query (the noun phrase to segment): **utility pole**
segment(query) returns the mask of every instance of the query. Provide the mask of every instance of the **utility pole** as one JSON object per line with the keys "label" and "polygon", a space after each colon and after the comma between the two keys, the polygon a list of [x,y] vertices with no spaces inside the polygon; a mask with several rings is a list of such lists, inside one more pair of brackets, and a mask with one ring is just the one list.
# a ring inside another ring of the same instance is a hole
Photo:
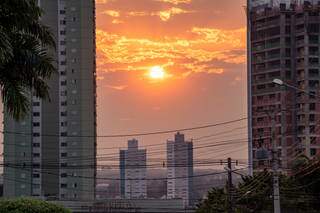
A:
{"label": "utility pole", "polygon": [[273,193],[274,209],[274,213],[281,213],[280,202],[279,182],[278,169],[278,157],[277,152],[278,154],[276,139],[276,113],[277,112],[273,111],[271,117],[272,127],[271,131],[272,141],[272,160],[273,180]]}
{"label": "utility pole", "polygon": [[233,198],[232,194],[233,192],[232,188],[233,190],[232,177],[232,163],[231,158],[228,158],[227,162],[228,170],[228,181],[227,185],[228,195],[228,213],[233,213]]}

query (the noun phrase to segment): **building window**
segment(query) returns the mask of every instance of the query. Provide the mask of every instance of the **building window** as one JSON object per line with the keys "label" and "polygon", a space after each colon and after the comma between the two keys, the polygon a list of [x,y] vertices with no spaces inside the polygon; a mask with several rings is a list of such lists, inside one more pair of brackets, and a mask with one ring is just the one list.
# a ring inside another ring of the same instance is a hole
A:
{"label": "building window", "polygon": [[309,117],[310,122],[314,122],[315,120],[315,115],[314,114],[310,114]]}
{"label": "building window", "polygon": [[67,173],[61,173],[61,175],[59,175],[63,178],[66,178],[67,177]]}
{"label": "building window", "polygon": [[66,86],[67,85],[67,81],[61,81],[60,84],[62,86]]}
{"label": "building window", "polygon": [[61,40],[60,43],[60,45],[66,45],[66,41],[65,40]]}
{"label": "building window", "polygon": [[40,178],[40,174],[34,173],[33,176],[33,178]]}
{"label": "building window", "polygon": [[63,101],[62,103],[61,101],[61,106],[67,106],[67,101]]}
{"label": "building window", "polygon": [[67,13],[66,12],[65,10],[60,10],[60,14],[62,15]]}
{"label": "building window", "polygon": [[66,72],[65,71],[61,71],[60,74],[62,76],[66,76]]}
{"label": "building window", "polygon": [[66,20],[60,20],[60,24],[62,25],[66,25]]}
{"label": "building window", "polygon": [[310,150],[310,154],[311,156],[315,156],[317,152],[318,151],[314,148],[311,148]]}
{"label": "building window", "polygon": [[66,60],[62,61],[61,60],[60,65],[66,65],[66,61],[64,61]]}
{"label": "building window", "polygon": [[60,51],[60,55],[66,55],[66,51]]}
{"label": "building window", "polygon": [[35,133],[37,132],[33,133],[33,137],[40,137],[40,133]]}
{"label": "building window", "polygon": [[61,136],[66,137],[67,136],[67,132],[61,132]]}
{"label": "building window", "polygon": [[33,116],[36,117],[40,116],[40,112],[33,112]]}
{"label": "building window", "polygon": [[67,116],[67,111],[63,112],[61,112],[61,116]]}
{"label": "building window", "polygon": [[33,157],[40,157],[40,153],[33,153]]}
{"label": "building window", "polygon": [[60,188],[67,188],[67,184],[62,183],[60,186],[62,187]]}
{"label": "building window", "polygon": [[67,157],[67,153],[61,153],[61,157]]}
{"label": "building window", "polygon": [[40,106],[40,102],[33,102],[33,106]]}
{"label": "building window", "polygon": [[68,126],[67,125],[67,122],[65,121],[66,122],[61,122],[61,126],[64,127]]}
{"label": "building window", "polygon": [[61,145],[61,147],[67,147],[67,143],[66,142],[62,142]]}
{"label": "building window", "polygon": [[40,143],[33,143],[33,147],[40,147]]}
{"label": "building window", "polygon": [[59,165],[63,168],[67,167],[67,163],[62,163]]}
{"label": "building window", "polygon": [[32,165],[33,169],[39,169],[40,168],[40,164],[38,163],[33,163]]}
{"label": "building window", "polygon": [[315,110],[316,108],[316,104],[314,103],[310,103],[309,108],[309,110]]}
{"label": "building window", "polygon": [[66,31],[65,30],[61,30],[60,33],[60,35],[66,35]]}
{"label": "building window", "polygon": [[40,125],[40,123],[38,122],[33,122],[33,127],[39,127]]}

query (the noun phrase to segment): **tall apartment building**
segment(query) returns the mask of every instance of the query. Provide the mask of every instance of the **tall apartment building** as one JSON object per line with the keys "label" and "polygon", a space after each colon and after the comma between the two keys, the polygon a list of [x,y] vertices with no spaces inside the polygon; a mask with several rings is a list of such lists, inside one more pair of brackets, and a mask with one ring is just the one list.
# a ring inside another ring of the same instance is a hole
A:
{"label": "tall apartment building", "polygon": [[128,150],[120,150],[120,193],[122,198],[131,199],[143,198],[147,198],[147,191],[146,168],[146,149],[138,149],[138,140],[133,139],[128,141]]}
{"label": "tall apartment building", "polygon": [[184,200],[185,206],[190,206],[193,202],[193,141],[185,141],[184,135],[178,132],[175,136],[175,141],[167,141],[167,199],[173,199],[180,198]]}
{"label": "tall apartment building", "polygon": [[[248,86],[249,142],[249,163],[253,165],[254,170],[271,167],[271,153],[272,145],[271,137],[272,117],[275,112],[275,124],[276,128],[275,135],[280,167],[283,171],[289,172],[293,161],[301,154],[311,157],[320,154],[320,130],[318,126],[320,119],[320,101],[312,94],[319,95],[319,84],[320,76],[319,71],[320,27],[320,4],[316,1],[305,1],[292,4],[286,3],[254,7],[252,3],[248,17],[249,30],[248,39]],[[302,90],[279,86],[272,82],[276,78]],[[301,91],[306,91],[310,94]]]}
{"label": "tall apartment building", "polygon": [[68,200],[91,200],[95,198],[96,156],[96,89],[95,74],[96,70],[95,55],[95,0],[39,0],[38,2],[44,13],[41,21],[50,28],[56,40],[57,49],[51,53],[57,62],[57,73],[49,80],[50,94],[50,101],[39,100],[33,96],[30,90],[30,112],[24,120],[19,122],[13,121],[9,115],[4,113],[4,130],[15,133],[4,133],[4,140],[4,193],[4,197],[34,196],[32,197]]}

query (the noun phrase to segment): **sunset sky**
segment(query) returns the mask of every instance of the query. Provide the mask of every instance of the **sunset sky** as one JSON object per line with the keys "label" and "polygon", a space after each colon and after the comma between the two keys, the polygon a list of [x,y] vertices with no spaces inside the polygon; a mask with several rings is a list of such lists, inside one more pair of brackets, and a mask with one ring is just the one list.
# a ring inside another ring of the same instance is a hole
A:
{"label": "sunset sky", "polygon": [[[98,135],[106,135],[149,132],[185,128],[217,123],[246,117],[246,86],[246,20],[244,8],[246,0],[96,0],[97,40],[98,126]],[[199,147],[234,139],[241,142],[225,146],[194,149],[195,159],[211,158],[218,159],[225,158],[229,156],[242,159],[247,157],[246,130],[246,121],[230,125],[197,131],[184,132],[187,139],[196,138],[219,133],[217,136],[194,142],[194,147]],[[126,147],[128,138],[98,138],[98,161],[102,164],[110,164],[110,159],[118,164],[119,147]],[[166,158],[166,139],[173,139],[173,134],[136,137],[139,141],[139,145],[147,148],[148,158]],[[152,79],[149,74],[153,67],[159,67],[165,71],[165,76],[160,79]],[[163,144],[159,146],[147,147],[154,144]],[[233,131],[225,134],[226,131]],[[109,162],[101,161],[105,159]]]}
{"label": "sunset sky", "polygon": [[[246,21],[244,7],[246,0],[96,0],[97,32],[98,114],[98,135],[135,133],[182,128],[221,122],[246,117]],[[212,139],[212,143],[228,139],[246,139],[246,121],[221,128],[214,128],[198,131],[186,132],[186,138],[195,138],[236,128],[233,132]],[[218,158],[225,157],[226,152],[232,152],[231,156],[239,158],[247,158],[246,144],[239,144],[224,147],[195,150],[195,157],[200,158],[205,157]],[[107,153],[102,148],[125,147],[127,138],[98,138],[98,155]],[[165,141],[174,137],[172,134],[158,136],[138,137],[141,146],[163,142],[163,146],[150,148],[150,153],[154,150],[165,150]],[[152,79],[148,74],[153,67],[159,67],[166,72],[162,79]],[[108,152],[118,153],[116,149]],[[194,146],[201,145],[195,141]]]}

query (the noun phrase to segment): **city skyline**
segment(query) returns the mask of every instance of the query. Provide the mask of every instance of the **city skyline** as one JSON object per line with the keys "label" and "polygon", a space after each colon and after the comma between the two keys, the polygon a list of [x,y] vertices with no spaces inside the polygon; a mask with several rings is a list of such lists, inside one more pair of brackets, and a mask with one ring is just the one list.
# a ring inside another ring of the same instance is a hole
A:
{"label": "city skyline", "polygon": [[[183,128],[212,123],[217,123],[246,116],[247,107],[246,102],[246,45],[245,40],[246,18],[244,8],[246,1],[211,1],[206,0],[196,1],[178,1],[144,0],[136,5],[123,0],[101,1],[96,1],[97,39],[97,135],[131,133]],[[117,150],[107,150],[114,147],[126,147],[124,142],[131,138],[98,138],[98,155],[111,154],[117,155]],[[154,66],[163,66],[169,76],[161,81],[154,81],[145,75]],[[166,149],[164,141],[170,138],[169,134],[136,138],[142,141],[141,146],[146,146],[156,143],[163,143],[162,149]],[[246,122],[242,123],[227,126],[231,129],[237,128],[233,134],[226,135],[224,139],[246,139],[246,130],[238,127],[246,127]],[[187,132],[191,139],[224,131],[224,127],[204,130]],[[117,59],[119,46],[127,56],[121,56],[125,59],[135,52],[139,55],[145,54],[146,62],[140,57],[141,62],[135,62],[132,57],[128,63]],[[247,158],[247,153],[245,145],[234,150],[232,154],[236,158]],[[158,49],[162,44],[171,45],[177,50],[171,54],[169,48],[162,48],[160,54],[150,54]],[[190,12],[182,13],[170,11],[173,7]],[[110,45],[110,54],[103,51],[106,44]],[[121,69],[125,66],[138,68],[131,71]],[[196,70],[193,63],[198,63],[202,70]],[[144,48],[140,49],[134,46],[135,41]],[[221,137],[216,137],[215,141],[222,141]],[[114,19],[120,20],[124,23],[117,23]],[[195,158],[198,158],[198,151],[195,151]],[[227,15],[229,13],[234,14],[234,18]],[[223,156],[220,151],[217,159]],[[150,30],[157,26],[157,31]],[[170,18],[162,18],[168,14]],[[184,56],[185,51],[191,53]],[[183,67],[177,67],[180,63]],[[186,40],[190,41],[187,46]],[[123,38],[120,43],[119,38]]]}
{"label": "city skyline", "polygon": [[[246,17],[244,7],[247,1],[214,1],[210,0],[192,1],[178,1],[144,0],[136,2],[121,0],[114,1],[97,1],[97,26],[98,122],[98,135],[103,135],[147,132],[171,129],[176,129],[226,121],[246,116],[246,22]],[[116,150],[103,150],[99,148],[126,147],[125,143],[129,138],[98,138],[98,150],[98,154],[116,153]],[[171,137],[168,133],[163,135],[137,137],[142,147],[158,143],[163,143],[160,149],[165,150],[165,141]],[[186,132],[190,139],[220,132],[226,129],[217,127],[205,130]],[[147,74],[156,66],[162,67],[167,74],[164,79],[150,79]],[[246,139],[246,129],[238,129],[232,134],[227,135],[224,139]],[[241,151],[233,153],[236,158],[247,158],[247,152],[244,144]],[[227,126],[231,129],[246,126],[246,122]],[[196,150],[195,158],[202,157]],[[220,142],[223,135],[214,140]],[[230,18],[229,13],[235,14]],[[211,148],[213,154],[216,149]]]}
{"label": "city skyline", "polygon": [[319,199],[320,149],[320,25],[320,0],[81,0],[4,0],[0,4],[0,58],[2,105],[2,155],[0,183],[0,207],[3,211],[70,212],[187,212],[193,213],[214,212],[317,212],[320,208]]}

